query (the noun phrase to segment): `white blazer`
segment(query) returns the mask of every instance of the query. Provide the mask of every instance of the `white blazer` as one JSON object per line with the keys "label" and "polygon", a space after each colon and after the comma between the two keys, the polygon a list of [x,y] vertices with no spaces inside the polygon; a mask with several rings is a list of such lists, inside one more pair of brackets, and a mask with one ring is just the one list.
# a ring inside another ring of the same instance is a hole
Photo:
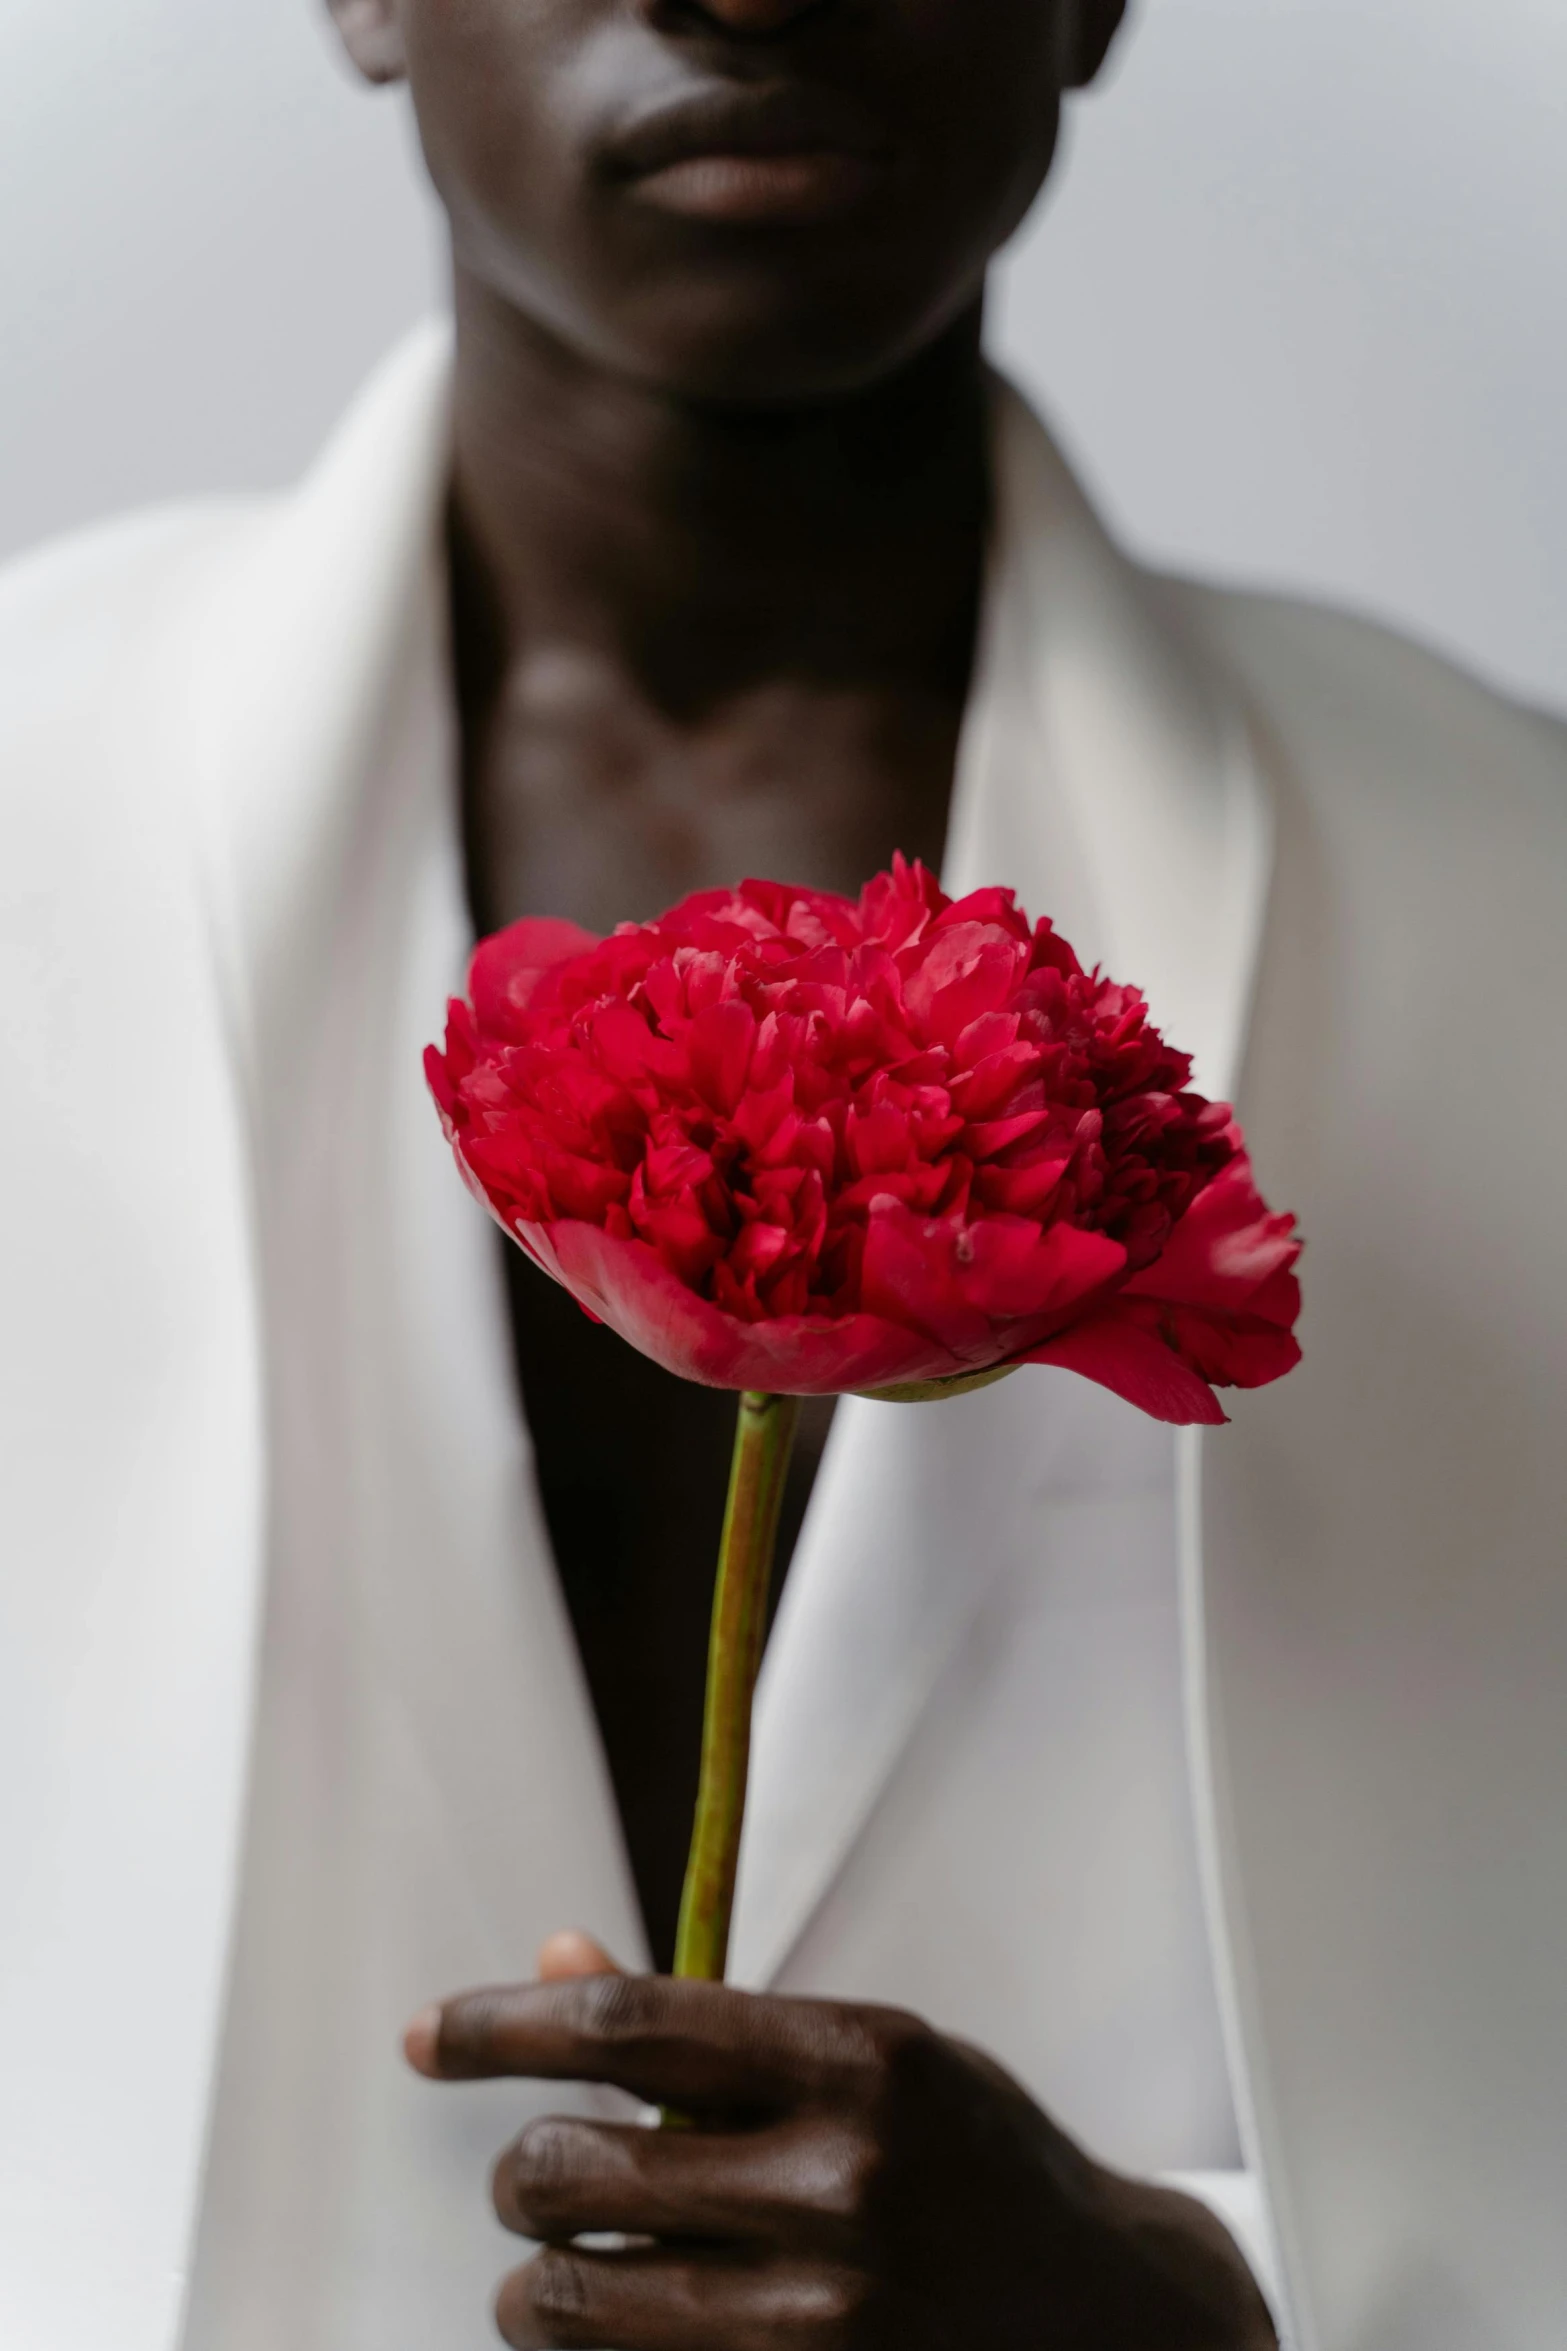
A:
{"label": "white blazer", "polygon": [[[0,2339],[29,2351],[172,2351],[181,2338],[215,2089],[245,1989],[231,1973],[243,1869],[326,1904],[361,1866],[396,1900],[405,1857],[345,1838],[371,1776],[395,1780],[425,1893],[384,2011],[480,1972],[521,1973],[538,1932],[576,1918],[634,1955],[639,1938],[609,1791],[528,1482],[487,1232],[430,1143],[423,1105],[379,1083],[430,1030],[465,943],[452,811],[430,789],[449,744],[411,741],[407,681],[440,655],[439,518],[446,469],[446,338],[421,336],[381,375],[297,494],[139,519],[43,553],[0,581],[0,1117],[4,1122],[4,1565],[0,1638]],[[1554,1016],[1567,997],[1567,734],[1366,625],[1147,577],[1107,541],[1035,420],[1008,394],[997,406],[999,516],[981,659],[953,811],[951,881],[1004,880],[1148,996],[1210,1092],[1236,1092],[1265,1187],[1307,1230],[1305,1366],[1179,1454],[1192,1791],[1224,2032],[1247,2162],[1267,2184],[1291,2329],[1303,2351],[1555,2351],[1567,2332],[1567,1255],[1567,1092]],[[1081,1385],[1043,1373],[941,1408],[844,1407],[766,1670],[736,1948],[744,1980],[878,1987],[908,1921],[904,1836],[944,1835],[1009,1884],[1029,1963],[995,1999],[1019,2020],[1051,2010],[1051,1887],[1029,1864],[1029,1775],[1049,1767],[1049,1723],[1017,1712],[994,1797],[955,1822],[910,1794],[940,1764],[942,1707],[991,1702],[953,1663],[979,1637],[1007,1655],[1018,1560],[1100,1540],[1079,1476],[1097,1407]],[[259,1720],[268,1654],[335,1659],[350,1700],[324,1724]],[[917,1928],[938,2018],[989,2034],[957,1911]],[[401,1663],[438,1640],[452,1667],[444,1705],[415,1720]],[[329,1791],[302,1841],[289,1781]]]}

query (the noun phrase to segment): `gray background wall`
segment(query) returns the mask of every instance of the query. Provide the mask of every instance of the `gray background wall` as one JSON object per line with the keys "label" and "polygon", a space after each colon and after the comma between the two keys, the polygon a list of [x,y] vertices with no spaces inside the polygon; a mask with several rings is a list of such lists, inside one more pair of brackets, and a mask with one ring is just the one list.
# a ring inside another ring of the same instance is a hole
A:
{"label": "gray background wall", "polygon": [[[1348,600],[1452,649],[1517,689],[1567,708],[1567,4],[1562,0],[1145,0],[1108,85],[1076,110],[1065,171],[1002,271],[992,323],[997,349],[1045,401],[1101,501],[1131,541],[1165,562]],[[440,298],[439,243],[399,99],[362,95],[335,61],[311,0],[5,0],[0,15],[0,553],[116,508],[187,491],[285,481],[303,463],[358,378],[404,324]]]}

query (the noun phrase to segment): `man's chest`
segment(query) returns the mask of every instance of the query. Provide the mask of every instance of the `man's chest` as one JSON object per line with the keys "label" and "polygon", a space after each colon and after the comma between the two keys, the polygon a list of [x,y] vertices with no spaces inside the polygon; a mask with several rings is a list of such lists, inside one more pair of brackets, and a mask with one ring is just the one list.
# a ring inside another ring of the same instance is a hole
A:
{"label": "man's chest", "polygon": [[472,898],[485,928],[527,912],[559,914],[601,934],[623,920],[646,920],[693,891],[730,886],[751,873],[852,894],[899,849],[939,866],[962,712],[949,696],[900,683],[809,684],[781,675],[713,707],[657,708],[609,665],[578,651],[545,650],[524,661],[501,687],[463,713],[466,847]]}

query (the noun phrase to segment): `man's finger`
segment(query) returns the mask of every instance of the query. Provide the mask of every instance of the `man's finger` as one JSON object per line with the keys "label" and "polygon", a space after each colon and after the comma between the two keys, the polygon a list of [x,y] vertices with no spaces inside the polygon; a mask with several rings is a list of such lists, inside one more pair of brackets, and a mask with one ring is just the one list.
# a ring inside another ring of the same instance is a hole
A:
{"label": "man's finger", "polygon": [[[626,1972],[594,1938],[581,1930],[569,1929],[552,1934],[541,1947],[537,1963],[538,1981],[557,1982],[598,1975],[620,1975]],[[438,2048],[441,2026],[441,2007],[433,2003],[418,2013],[405,2029],[403,2045],[408,2062],[421,2073],[438,2079],[441,2075]]]}
{"label": "man's finger", "polygon": [[549,2249],[506,2280],[497,2303],[497,2318],[504,2340],[518,2351],[588,2351],[611,2342],[621,2351],[752,2351],[841,2339],[861,2295],[857,2278],[809,2263],[761,2262],[657,2252],[604,2254],[574,2249]]}
{"label": "man's finger", "polygon": [[510,2076],[613,2084],[650,2103],[705,2109],[789,2106],[871,2088],[880,2078],[890,2048],[919,2028],[893,2012],[744,1994],[720,1985],[657,1978],[599,1975],[541,1984],[475,1991],[426,2012],[410,2027],[406,2044],[411,2063],[434,2078],[456,2080]]}
{"label": "man's finger", "polygon": [[848,2258],[855,2251],[874,2168],[874,2141],[835,2119],[794,2120],[773,2128],[735,2133],[667,2132],[556,2116],[533,2122],[496,2164],[493,2182],[495,2209],[507,2228],[545,2243],[564,2244],[583,2235],[617,2234],[645,2238],[698,2240]]}

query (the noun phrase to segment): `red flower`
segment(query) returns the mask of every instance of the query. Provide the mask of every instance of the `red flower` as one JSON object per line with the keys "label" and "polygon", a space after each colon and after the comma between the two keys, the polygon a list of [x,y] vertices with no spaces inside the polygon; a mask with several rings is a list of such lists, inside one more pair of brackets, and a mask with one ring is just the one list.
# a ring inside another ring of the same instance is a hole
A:
{"label": "red flower", "polygon": [[1221,1421],[1213,1385],[1263,1385],[1297,1361],[1294,1220],[1263,1205],[1230,1110],[1188,1091],[1189,1059],[1164,1045],[1137,993],[1086,971],[1047,921],[1030,928],[1009,891],[985,890],[951,903],[924,869],[899,861],[852,900],[760,881],[691,898],[650,926],[624,926],[602,942],[562,921],[525,920],[479,945],[466,1002],[452,1002],[445,1049],[427,1053],[427,1074],[465,1177],[504,1228],[590,1311],[673,1372],[710,1385],[788,1393],[883,1391],[994,1373],[1025,1361],[1065,1364],[1168,1421]]}

